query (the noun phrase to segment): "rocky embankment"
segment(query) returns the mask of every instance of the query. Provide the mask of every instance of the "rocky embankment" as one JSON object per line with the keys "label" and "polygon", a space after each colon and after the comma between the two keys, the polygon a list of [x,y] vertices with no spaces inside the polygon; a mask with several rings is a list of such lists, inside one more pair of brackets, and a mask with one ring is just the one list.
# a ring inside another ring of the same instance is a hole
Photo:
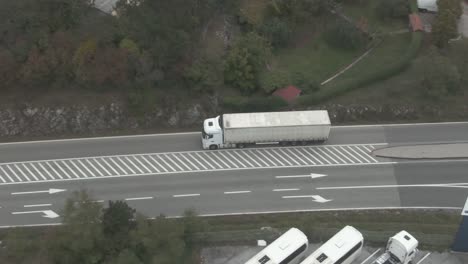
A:
{"label": "rocky embankment", "polygon": [[[204,118],[216,115],[222,112],[217,106],[208,106],[201,104],[194,104],[179,106],[156,107],[152,110],[142,115],[136,116],[129,111],[125,104],[115,102],[97,107],[78,105],[45,107],[31,105],[0,107],[0,137],[44,137],[66,135],[89,136],[107,134],[115,134],[121,131],[138,131],[151,129],[180,128],[178,129],[198,127]],[[328,109],[333,124],[358,123],[377,123],[425,121],[455,120],[468,119],[468,107],[462,111],[457,111],[455,115],[437,107],[417,108],[410,106],[377,106],[353,105],[349,106],[334,104],[318,106],[312,109]]]}

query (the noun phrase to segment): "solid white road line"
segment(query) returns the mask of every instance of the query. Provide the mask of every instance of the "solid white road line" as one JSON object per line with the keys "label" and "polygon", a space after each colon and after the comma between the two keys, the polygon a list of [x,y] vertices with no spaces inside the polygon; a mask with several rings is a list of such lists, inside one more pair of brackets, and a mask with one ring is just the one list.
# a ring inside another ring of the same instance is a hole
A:
{"label": "solid white road line", "polygon": [[376,254],[382,249],[379,248],[363,261],[362,260],[361,264],[364,264]]}
{"label": "solid white road line", "polygon": [[155,198],[153,197],[137,197],[133,198],[126,198],[123,200],[127,201],[142,200],[147,200]]}
{"label": "solid white road line", "polygon": [[422,184],[402,185],[373,185],[353,186],[349,186],[329,187],[318,187],[315,189],[320,190],[330,190],[351,189],[362,189],[383,188],[398,188],[419,187],[460,187],[460,185],[468,185],[468,181],[467,183],[451,183],[431,184]]}
{"label": "solid white road line", "polygon": [[274,192],[278,192],[293,191],[298,191],[301,189],[297,188],[291,188],[289,189],[275,189],[271,190]]}
{"label": "solid white road line", "polygon": [[431,253],[430,252],[426,254],[421,260],[416,263],[417,264],[423,263],[421,262],[428,257]]}
{"label": "solid white road line", "polygon": [[252,192],[247,190],[245,191],[232,191],[224,192],[224,194],[240,194],[244,193],[248,193]]}
{"label": "solid white road line", "polygon": [[53,204],[35,204],[31,205],[24,205],[23,207],[27,208],[32,207],[39,207],[50,206]]}
{"label": "solid white road line", "polygon": [[200,196],[200,194],[180,194],[178,195],[173,195],[174,198],[183,197],[187,197]]}

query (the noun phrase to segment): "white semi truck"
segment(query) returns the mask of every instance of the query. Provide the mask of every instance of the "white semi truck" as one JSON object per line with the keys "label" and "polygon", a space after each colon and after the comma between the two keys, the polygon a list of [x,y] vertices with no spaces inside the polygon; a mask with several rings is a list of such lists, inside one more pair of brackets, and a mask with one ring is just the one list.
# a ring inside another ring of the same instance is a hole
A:
{"label": "white semi truck", "polygon": [[319,143],[325,142],[329,136],[331,126],[328,112],[324,110],[318,110],[314,111],[299,111],[277,112],[249,113],[226,114],[204,120],[202,135],[202,143],[203,149],[209,149],[230,148],[235,147],[242,148],[249,145],[258,144],[278,144],[285,145],[290,144],[294,145],[298,144]]}
{"label": "white semi truck", "polygon": [[414,258],[416,254],[418,245],[418,241],[411,235],[405,231],[401,231],[394,236],[389,239],[387,244],[386,251],[373,262],[373,264],[406,264],[411,263]]}

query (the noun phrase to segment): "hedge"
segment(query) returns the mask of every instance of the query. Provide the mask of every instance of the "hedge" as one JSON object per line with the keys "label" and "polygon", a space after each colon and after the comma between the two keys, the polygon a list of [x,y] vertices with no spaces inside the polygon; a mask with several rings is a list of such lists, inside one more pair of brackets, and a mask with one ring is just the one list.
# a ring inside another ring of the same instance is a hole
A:
{"label": "hedge", "polygon": [[287,106],[287,103],[282,99],[277,97],[273,97],[229,97],[223,98],[222,106],[225,110],[233,112],[263,112],[274,111],[278,110]]}
{"label": "hedge", "polygon": [[[352,90],[363,87],[372,83],[390,78],[406,69],[406,68],[416,56],[422,44],[423,36],[423,32],[413,32],[411,41],[405,54],[396,62],[381,70],[365,73],[356,78],[336,85],[336,86],[327,88],[315,93],[299,97],[297,103],[304,106],[318,103],[343,94]],[[418,12],[416,0],[412,0],[410,3],[411,12],[416,13]]]}

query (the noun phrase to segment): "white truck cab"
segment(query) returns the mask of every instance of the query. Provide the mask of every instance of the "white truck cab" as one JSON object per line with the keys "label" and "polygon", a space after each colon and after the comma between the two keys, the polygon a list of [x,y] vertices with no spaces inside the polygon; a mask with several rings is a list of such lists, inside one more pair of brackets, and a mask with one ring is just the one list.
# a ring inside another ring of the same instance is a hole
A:
{"label": "white truck cab", "polygon": [[204,120],[203,126],[202,137],[202,145],[203,149],[215,149],[222,148],[223,140],[223,136],[222,129],[220,123],[220,116],[217,116],[217,117]]}
{"label": "white truck cab", "polygon": [[385,253],[383,254],[372,263],[374,264],[407,264],[411,263],[415,256],[417,252],[418,242],[414,237],[407,232],[403,230],[398,233],[389,239],[387,245]]}

